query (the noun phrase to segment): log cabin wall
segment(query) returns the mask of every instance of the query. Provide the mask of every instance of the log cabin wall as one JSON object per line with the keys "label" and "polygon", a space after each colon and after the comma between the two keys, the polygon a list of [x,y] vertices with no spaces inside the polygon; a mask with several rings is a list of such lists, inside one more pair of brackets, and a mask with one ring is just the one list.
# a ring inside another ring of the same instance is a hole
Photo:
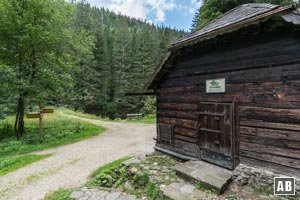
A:
{"label": "log cabin wall", "polygon": [[[200,102],[235,102],[236,108],[235,112],[236,126],[236,158],[242,163],[252,164],[266,167],[292,174],[300,174],[300,42],[299,31],[293,27],[283,26],[277,28],[271,27],[266,23],[248,27],[236,32],[224,35],[212,40],[184,48],[177,52],[176,57],[167,72],[156,86],[157,94],[157,123],[173,124],[174,140],[172,145],[164,144],[158,144],[167,149],[199,158],[198,135],[197,127],[198,123],[198,115],[197,108]],[[226,94],[205,94],[205,80],[217,78],[226,78]]]}

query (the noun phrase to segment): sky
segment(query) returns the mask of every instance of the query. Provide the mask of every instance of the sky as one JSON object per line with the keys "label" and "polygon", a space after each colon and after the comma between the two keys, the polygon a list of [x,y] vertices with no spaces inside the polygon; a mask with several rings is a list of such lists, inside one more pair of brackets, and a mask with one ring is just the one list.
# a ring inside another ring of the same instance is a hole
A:
{"label": "sky", "polygon": [[191,26],[192,20],[195,13],[201,4],[201,0],[85,0],[93,6],[102,7],[106,8],[116,13],[120,13],[124,15],[136,18],[145,20],[150,23],[159,24],[163,24],[170,27],[175,27],[182,30],[189,31]]}

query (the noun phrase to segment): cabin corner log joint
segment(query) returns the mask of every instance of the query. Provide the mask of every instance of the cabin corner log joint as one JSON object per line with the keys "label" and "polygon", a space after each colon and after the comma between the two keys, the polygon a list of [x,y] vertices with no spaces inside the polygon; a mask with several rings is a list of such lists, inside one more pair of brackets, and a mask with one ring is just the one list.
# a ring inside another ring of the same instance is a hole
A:
{"label": "cabin corner log joint", "polygon": [[299,176],[300,172],[300,53],[300,13],[290,6],[285,7],[269,4],[245,4],[232,10],[195,32],[180,39],[172,45],[147,85],[147,89],[154,89],[157,97],[157,128],[158,138],[155,149],[184,158],[203,160],[232,170],[240,163],[268,168],[273,171],[289,175]]}

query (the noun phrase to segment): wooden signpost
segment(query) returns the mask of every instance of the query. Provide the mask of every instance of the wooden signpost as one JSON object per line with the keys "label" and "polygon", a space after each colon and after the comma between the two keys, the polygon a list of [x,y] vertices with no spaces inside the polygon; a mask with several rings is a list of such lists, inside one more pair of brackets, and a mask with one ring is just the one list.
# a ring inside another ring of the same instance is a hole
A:
{"label": "wooden signpost", "polygon": [[43,140],[43,114],[46,113],[54,113],[54,109],[52,109],[44,108],[43,105],[40,105],[39,108],[39,113],[35,113],[27,114],[27,116],[26,117],[30,119],[37,118],[39,118],[39,127],[40,139],[41,143]]}
{"label": "wooden signpost", "polygon": [[31,114],[27,114],[27,116],[26,117],[31,119],[32,118],[39,118],[40,117],[40,113],[33,113]]}

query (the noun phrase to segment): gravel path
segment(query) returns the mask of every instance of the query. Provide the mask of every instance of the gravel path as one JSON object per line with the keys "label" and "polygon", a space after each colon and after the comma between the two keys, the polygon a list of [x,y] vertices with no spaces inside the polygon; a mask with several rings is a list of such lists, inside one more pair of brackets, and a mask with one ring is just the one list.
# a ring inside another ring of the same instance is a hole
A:
{"label": "gravel path", "polygon": [[99,167],[114,160],[125,156],[132,155],[141,156],[153,152],[154,141],[152,139],[155,135],[155,125],[106,122],[97,120],[81,119],[107,128],[107,130],[102,134],[80,142],[60,147],[39,152],[36,154],[54,154],[50,157],[27,166],[4,176],[0,177],[0,200],[16,199],[21,200],[31,200],[42,199],[48,193],[61,188],[65,188],[78,187],[85,184],[90,173]]}

